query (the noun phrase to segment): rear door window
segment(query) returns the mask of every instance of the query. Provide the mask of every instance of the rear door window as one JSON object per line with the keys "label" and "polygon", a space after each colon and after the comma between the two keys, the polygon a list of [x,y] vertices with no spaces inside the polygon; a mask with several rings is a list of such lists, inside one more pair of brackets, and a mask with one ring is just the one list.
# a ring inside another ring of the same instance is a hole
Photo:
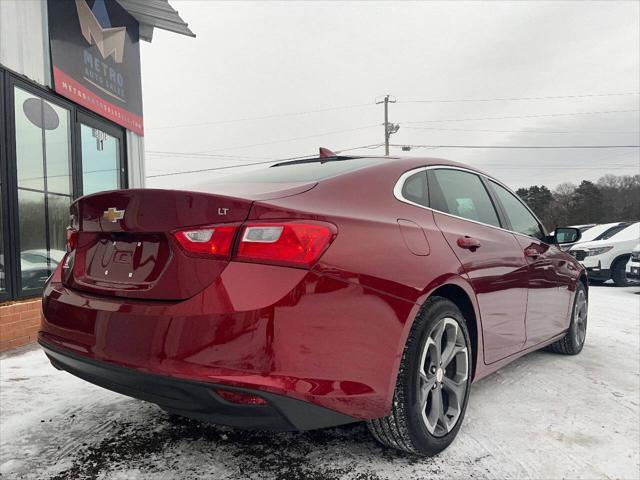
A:
{"label": "rear door window", "polygon": [[430,170],[429,183],[429,196],[431,208],[446,213],[467,219],[497,227],[501,227],[498,215],[491,199],[482,181],[478,175],[460,170],[446,169],[436,169]]}
{"label": "rear door window", "polygon": [[490,183],[504,209],[506,215],[511,225],[511,230],[521,234],[533,237],[542,240],[546,237],[541,226],[535,217],[516,196],[500,185],[490,180]]}

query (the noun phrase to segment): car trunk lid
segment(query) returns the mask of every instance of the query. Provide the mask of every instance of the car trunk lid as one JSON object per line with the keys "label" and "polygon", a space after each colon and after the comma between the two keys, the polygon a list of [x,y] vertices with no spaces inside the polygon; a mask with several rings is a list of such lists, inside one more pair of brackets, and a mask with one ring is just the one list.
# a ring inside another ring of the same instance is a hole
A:
{"label": "car trunk lid", "polygon": [[282,185],[256,189],[244,188],[242,197],[189,191],[146,189],[135,189],[106,192],[83,197],[72,205],[72,225],[78,231],[76,246],[69,260],[69,267],[63,275],[65,286],[101,295],[150,300],[180,300],[194,296],[216,280],[228,263],[229,259],[205,258],[190,255],[183,250],[172,234],[175,230],[193,226],[235,224],[240,225],[248,216],[255,197],[262,199],[291,195],[311,189],[313,185]]}

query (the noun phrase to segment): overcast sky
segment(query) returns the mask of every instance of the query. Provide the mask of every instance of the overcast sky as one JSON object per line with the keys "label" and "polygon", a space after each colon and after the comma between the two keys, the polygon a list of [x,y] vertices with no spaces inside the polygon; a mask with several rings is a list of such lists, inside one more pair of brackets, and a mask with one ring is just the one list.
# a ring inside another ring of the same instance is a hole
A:
{"label": "overcast sky", "polygon": [[[383,143],[383,108],[374,101],[388,92],[398,100],[390,106],[390,120],[401,126],[390,142],[400,145],[488,145],[511,146],[588,145],[640,145],[640,2],[397,2],[224,2],[169,0],[198,37],[190,38],[156,29],[152,44],[142,42],[142,74],[148,175],[175,172],[315,154],[321,145],[334,151]],[[516,188],[540,183],[553,187],[562,182],[596,179],[605,174],[640,174],[639,149],[504,149],[414,148],[408,153],[392,146],[391,154],[448,158],[478,166]],[[148,178],[148,187],[186,188],[225,171]],[[489,101],[435,102],[445,100],[575,96],[570,98]],[[382,147],[349,151],[357,155],[384,154]],[[491,119],[485,117],[529,117]]]}

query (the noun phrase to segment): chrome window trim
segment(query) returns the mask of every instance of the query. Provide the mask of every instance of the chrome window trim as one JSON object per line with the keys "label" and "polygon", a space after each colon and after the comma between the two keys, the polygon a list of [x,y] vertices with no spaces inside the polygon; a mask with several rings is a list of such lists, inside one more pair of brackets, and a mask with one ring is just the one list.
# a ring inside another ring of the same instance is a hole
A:
{"label": "chrome window trim", "polygon": [[393,192],[396,199],[407,204],[462,220],[492,228],[544,243],[544,244],[551,245],[544,241],[535,237],[511,230],[459,216],[445,212],[413,202],[403,197],[402,192],[405,180],[417,173],[434,169],[444,169],[457,170],[473,174],[491,181],[501,186],[514,195],[517,200],[525,207],[538,223],[541,228],[542,233],[546,234],[542,224],[537,217],[525,203],[521,201],[517,195],[508,187],[500,181],[488,175],[474,170],[456,166],[446,165],[429,165],[431,166],[420,167],[404,172],[398,179],[394,187]]}

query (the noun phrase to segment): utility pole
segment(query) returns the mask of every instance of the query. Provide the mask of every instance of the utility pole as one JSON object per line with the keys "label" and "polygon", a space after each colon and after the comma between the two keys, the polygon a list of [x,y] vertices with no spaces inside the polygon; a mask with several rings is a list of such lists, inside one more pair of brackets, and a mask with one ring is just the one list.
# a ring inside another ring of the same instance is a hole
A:
{"label": "utility pole", "polygon": [[390,136],[398,131],[400,127],[398,124],[389,123],[388,118],[388,103],[396,103],[395,97],[391,98],[389,94],[385,95],[383,100],[377,101],[376,100],[376,104],[384,103],[384,125],[385,147],[385,156],[389,156],[389,144]]}

